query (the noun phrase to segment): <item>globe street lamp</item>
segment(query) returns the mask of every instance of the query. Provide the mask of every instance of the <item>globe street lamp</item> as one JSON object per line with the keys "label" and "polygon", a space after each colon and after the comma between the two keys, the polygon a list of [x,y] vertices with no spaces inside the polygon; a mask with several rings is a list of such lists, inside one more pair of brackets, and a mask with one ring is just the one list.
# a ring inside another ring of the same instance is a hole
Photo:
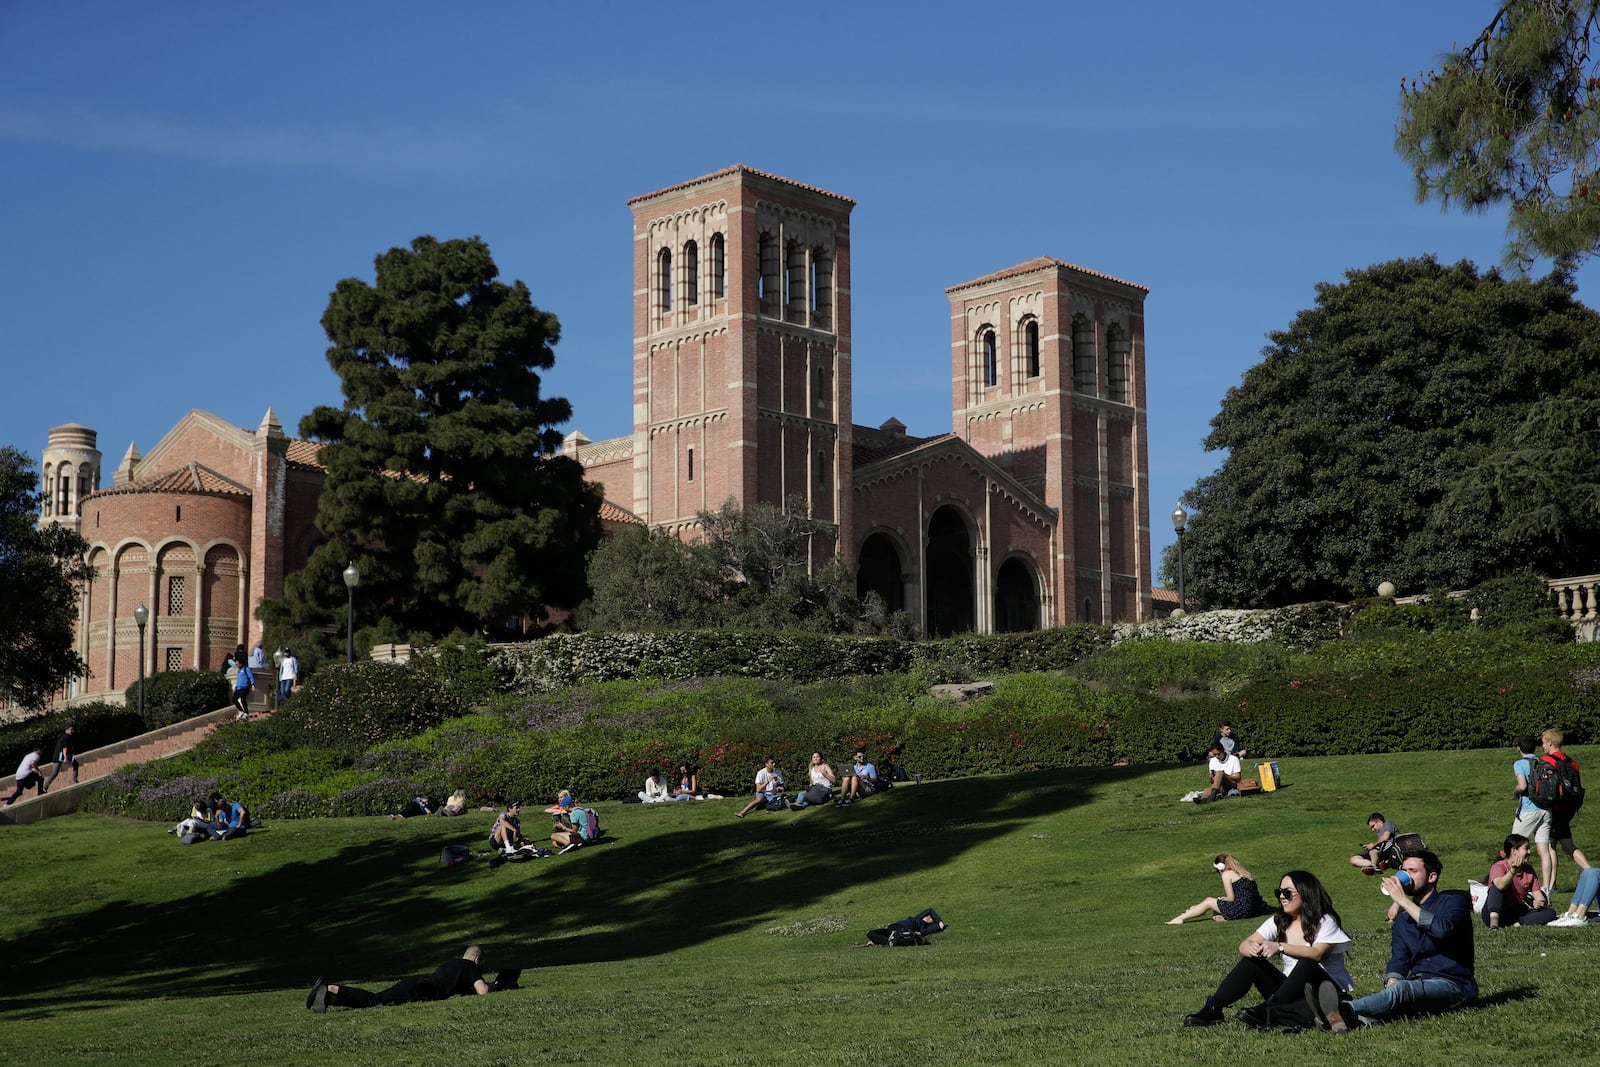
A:
{"label": "globe street lamp", "polygon": [[139,633],[138,662],[138,709],[141,720],[144,716],[144,671],[145,649],[145,631],[149,616],[149,611],[142,603],[134,610],[134,617]]}
{"label": "globe street lamp", "polygon": [[360,573],[352,561],[343,572],[343,579],[347,589],[347,663],[353,663],[353,594],[360,581]]}
{"label": "globe street lamp", "polygon": [[284,657],[284,651],[280,648],[273,653],[274,672],[271,690],[274,709],[278,708],[281,702],[280,693],[280,679]]}
{"label": "globe street lamp", "polygon": [[1185,572],[1183,546],[1183,538],[1189,516],[1180,503],[1170,514],[1177,537],[1178,559],[1178,578],[1179,610],[1186,613],[1185,584]]}

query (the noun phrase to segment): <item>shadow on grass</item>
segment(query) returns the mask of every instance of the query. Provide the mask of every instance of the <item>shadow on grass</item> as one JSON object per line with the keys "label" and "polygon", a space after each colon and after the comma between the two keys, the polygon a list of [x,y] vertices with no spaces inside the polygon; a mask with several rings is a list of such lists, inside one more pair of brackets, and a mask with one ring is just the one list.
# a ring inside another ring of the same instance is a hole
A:
{"label": "shadow on grass", "polygon": [[[621,835],[549,860],[491,868],[482,860],[450,870],[437,861],[439,847],[469,837],[477,848],[488,828],[433,820],[415,832],[385,832],[396,825],[373,819],[372,838],[305,861],[254,860],[255,873],[234,873],[227,850],[249,846],[251,839],[211,846],[195,874],[208,880],[182,900],[148,903],[114,901],[44,922],[8,946],[8,958],[28,963],[26,998],[0,1002],[0,1010],[23,1017],[72,1011],[96,1000],[245,993],[305,985],[318,974],[367,985],[428,971],[472,941],[485,944],[488,969],[570,965],[661,955],[763,924],[809,918],[804,909],[835,893],[950,865],[979,844],[1086,801],[1100,786],[1164,768],[1127,767],[1026,773],[904,787],[850,807],[732,817],[739,799],[717,803],[717,824],[639,833],[639,816],[624,820]],[[918,896],[896,904],[902,914],[940,902]],[[523,823],[535,839],[543,827],[537,815]]]}

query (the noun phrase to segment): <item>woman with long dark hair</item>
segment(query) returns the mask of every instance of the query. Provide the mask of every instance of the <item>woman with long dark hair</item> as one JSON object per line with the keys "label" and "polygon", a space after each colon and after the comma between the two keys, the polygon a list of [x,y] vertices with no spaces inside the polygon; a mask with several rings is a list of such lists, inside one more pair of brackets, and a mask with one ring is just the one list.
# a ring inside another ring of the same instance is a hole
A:
{"label": "woman with long dark hair", "polygon": [[1492,865],[1487,878],[1487,892],[1480,918],[1491,929],[1507,926],[1531,926],[1548,924],[1557,917],[1549,902],[1548,896],[1528,860],[1530,845],[1527,837],[1514,833],[1505,838],[1499,856]]}
{"label": "woman with long dark hair", "polygon": [[[1239,947],[1241,958],[1200,1010],[1185,1016],[1184,1026],[1208,1026],[1224,1021],[1223,1011],[1255,989],[1264,997],[1262,1003],[1239,1011],[1238,1020],[1254,1027],[1312,1027],[1316,1023],[1305,997],[1305,989],[1327,978],[1348,993],[1355,986],[1343,959],[1351,940],[1325,888],[1311,872],[1296,870],[1285,873],[1276,892],[1278,906]],[[1282,972],[1270,961],[1281,958]]]}

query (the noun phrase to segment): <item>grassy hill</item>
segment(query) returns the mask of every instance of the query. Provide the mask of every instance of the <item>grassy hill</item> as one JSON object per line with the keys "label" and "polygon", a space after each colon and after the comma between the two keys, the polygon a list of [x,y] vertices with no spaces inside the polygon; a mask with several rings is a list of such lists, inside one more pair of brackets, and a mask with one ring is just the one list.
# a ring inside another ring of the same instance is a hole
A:
{"label": "grassy hill", "polygon": [[[1346,862],[1373,808],[1424,834],[1444,859],[1446,885],[1482,877],[1511,820],[1511,752],[1471,751],[1287,760],[1279,794],[1198,807],[1175,802],[1202,779],[1194,767],[1128,767],[991,776],[905,787],[853,807],[734,818],[735,800],[647,807],[599,804],[608,842],[531,864],[443,869],[437,858],[443,844],[482,841],[493,818],[287,820],[239,841],[183,848],[159,825],[83,815],[0,832],[0,931],[10,974],[0,1004],[11,1048],[30,1063],[335,1064],[659,1063],[738,1064],[1329,1062],[1392,1056],[1443,1064],[1490,1060],[1574,1063],[1600,1042],[1588,1005],[1600,988],[1593,962],[1600,929],[1478,931],[1481,1006],[1459,1014],[1342,1036],[1260,1034],[1232,1026],[1189,1032],[1179,1026],[1232,964],[1249,924],[1161,925],[1185,906],[1219,888],[1210,857],[1231,850],[1265,882],[1296,866],[1320,873],[1357,942],[1350,963],[1363,991],[1375,988],[1389,950],[1383,896]],[[374,988],[431,968],[472,941],[485,945],[488,968],[526,966],[520,992],[318,1017],[302,1007],[307,984],[317,975]],[[931,905],[951,923],[930,948],[895,950],[856,947],[865,931]],[[1600,813],[1578,817],[1578,838],[1600,862]],[[1576,877],[1565,861],[1559,882],[1569,891]]]}

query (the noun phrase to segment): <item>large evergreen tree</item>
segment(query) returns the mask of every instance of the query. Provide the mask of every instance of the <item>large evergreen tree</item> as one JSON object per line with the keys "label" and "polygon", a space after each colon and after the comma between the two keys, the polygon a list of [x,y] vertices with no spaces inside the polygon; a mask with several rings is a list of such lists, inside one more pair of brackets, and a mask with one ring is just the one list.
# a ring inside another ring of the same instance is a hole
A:
{"label": "large evergreen tree", "polygon": [[[1270,606],[1316,599],[1369,595],[1383,579],[1406,591],[1469,587],[1495,575],[1530,568],[1549,574],[1591,573],[1600,567],[1595,470],[1600,407],[1600,315],[1575,302],[1571,286],[1556,278],[1534,281],[1479,274],[1469,262],[1446,267],[1427,257],[1348,271],[1344,283],[1318,285],[1315,306],[1299,313],[1287,329],[1271,333],[1262,358],[1226,396],[1205,447],[1228,452],[1220,468],[1187,494],[1184,502],[1197,511],[1183,540],[1190,599],[1205,606]],[[1175,557],[1169,551],[1165,571],[1175,576]]]}
{"label": "large evergreen tree", "polygon": [[80,585],[93,579],[93,571],[84,560],[88,545],[80,535],[63,525],[38,526],[40,495],[31,457],[10,446],[0,447],[0,607],[0,699],[22,708],[40,707],[69,680],[86,675],[87,667],[75,648],[75,628],[78,617]]}
{"label": "large evergreen tree", "polygon": [[1500,203],[1510,203],[1508,261],[1521,268],[1544,256],[1565,268],[1600,250],[1600,47],[1600,0],[1507,0],[1498,6],[1491,21],[1469,45],[1440,57],[1438,66],[1419,80],[1403,81],[1395,147],[1415,171],[1419,199],[1437,198],[1444,205],[1479,211]]}
{"label": "large evergreen tree", "polygon": [[312,637],[343,622],[345,590],[339,574],[353,560],[361,572],[359,593],[369,638],[403,640],[497,627],[514,616],[538,616],[544,606],[573,606],[585,596],[584,560],[599,540],[599,491],[585,482],[579,463],[553,453],[561,442],[556,426],[572,416],[567,400],[541,396],[540,372],[552,367],[560,328],[556,317],[535,307],[523,282],[503,284],[486,245],[479,239],[442,241],[425,236],[377,257],[375,285],[351,277],[337,283],[322,322],[331,344],[326,357],[342,381],[343,407],[317,407],[301,421],[301,435],[323,442],[319,458],[328,470],[316,522],[324,538],[305,568],[288,578],[283,599],[262,609],[268,625]]}

